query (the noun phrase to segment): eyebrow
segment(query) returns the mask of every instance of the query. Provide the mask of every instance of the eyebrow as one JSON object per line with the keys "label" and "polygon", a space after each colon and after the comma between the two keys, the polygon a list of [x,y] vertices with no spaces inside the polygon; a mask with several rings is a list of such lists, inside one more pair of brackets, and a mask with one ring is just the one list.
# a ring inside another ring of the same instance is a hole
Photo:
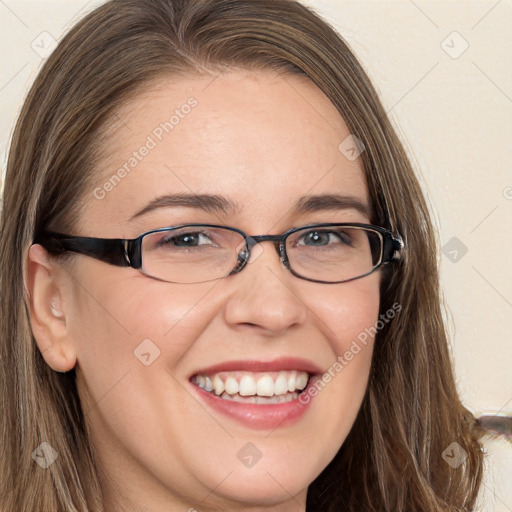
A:
{"label": "eyebrow", "polygon": [[320,211],[331,211],[338,210],[353,209],[365,215],[368,219],[371,218],[371,209],[368,204],[353,196],[334,194],[325,194],[321,195],[314,195],[304,196],[298,200],[296,210],[301,213],[308,213]]}
{"label": "eyebrow", "polygon": [[[216,212],[221,212],[226,214],[240,212],[240,205],[234,201],[223,196],[207,194],[186,194],[180,193],[161,196],[156,198],[139,211],[132,216],[130,220],[132,220],[156,209],[167,207],[185,207],[203,210],[209,213]],[[358,211],[367,217],[371,219],[371,210],[368,205],[357,198],[352,196],[333,194],[324,194],[320,195],[310,195],[301,197],[297,202],[294,209],[297,213],[309,213],[321,211],[328,211],[352,209]]]}
{"label": "eyebrow", "polygon": [[132,220],[158,208],[169,207],[185,207],[199,209],[210,213],[214,212],[231,213],[239,211],[240,207],[237,203],[220,195],[202,194],[173,194],[158,197],[152,201],[142,209],[132,216],[130,220]]}

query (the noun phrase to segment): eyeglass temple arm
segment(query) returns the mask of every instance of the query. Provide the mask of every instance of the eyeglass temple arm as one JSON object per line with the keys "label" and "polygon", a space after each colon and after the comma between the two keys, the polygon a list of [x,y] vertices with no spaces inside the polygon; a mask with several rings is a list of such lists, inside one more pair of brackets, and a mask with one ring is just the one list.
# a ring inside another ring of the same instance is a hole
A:
{"label": "eyeglass temple arm", "polygon": [[135,241],[120,239],[100,239],[85,237],[74,237],[52,233],[43,233],[42,235],[35,238],[34,243],[38,243],[50,252],[54,254],[63,254],[67,252],[72,252],[86,255],[105,262],[118,266],[134,266],[130,262],[129,254],[133,252],[132,247]]}

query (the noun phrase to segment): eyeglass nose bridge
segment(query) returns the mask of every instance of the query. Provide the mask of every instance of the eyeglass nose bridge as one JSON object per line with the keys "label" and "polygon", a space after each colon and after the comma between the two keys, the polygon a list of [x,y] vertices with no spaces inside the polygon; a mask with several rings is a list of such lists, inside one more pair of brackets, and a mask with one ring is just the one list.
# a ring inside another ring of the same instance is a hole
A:
{"label": "eyeglass nose bridge", "polygon": [[238,252],[237,265],[229,275],[238,273],[245,268],[250,259],[254,247],[262,242],[273,242],[277,253],[280,257],[281,262],[289,269],[289,264],[285,249],[285,235],[265,235],[247,236],[245,237],[245,246]]}

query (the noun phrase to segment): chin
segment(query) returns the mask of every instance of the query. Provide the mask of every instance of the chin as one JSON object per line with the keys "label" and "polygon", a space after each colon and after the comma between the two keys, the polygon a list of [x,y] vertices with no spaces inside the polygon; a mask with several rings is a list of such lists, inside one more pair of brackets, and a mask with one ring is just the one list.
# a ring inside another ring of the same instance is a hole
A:
{"label": "chin", "polygon": [[217,484],[216,494],[224,499],[249,506],[249,505],[267,507],[274,506],[292,499],[302,493],[306,493],[307,488],[323,469],[324,465],[311,466],[311,458],[305,457],[303,466],[289,463],[289,454],[283,453],[282,457],[264,463],[262,459],[251,468],[236,469],[229,474],[219,486],[220,476],[216,473],[211,483],[212,489]]}
{"label": "chin", "polygon": [[223,498],[246,506],[254,506],[271,507],[290,500],[299,494],[305,492],[310,482],[309,478],[302,483],[302,479],[296,478],[291,471],[288,475],[274,475],[270,476],[267,472],[261,472],[253,474],[249,473],[237,477],[229,476],[224,483],[217,490],[218,494]]}

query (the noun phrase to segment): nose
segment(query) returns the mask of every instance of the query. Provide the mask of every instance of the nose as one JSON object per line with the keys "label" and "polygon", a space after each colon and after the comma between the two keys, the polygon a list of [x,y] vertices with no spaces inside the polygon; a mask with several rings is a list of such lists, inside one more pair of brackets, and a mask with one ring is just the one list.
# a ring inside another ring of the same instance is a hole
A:
{"label": "nose", "polygon": [[256,329],[269,336],[281,334],[292,327],[304,323],[307,316],[307,307],[300,296],[293,281],[299,281],[283,265],[273,242],[260,243],[251,250],[251,258],[242,271],[227,278],[233,288],[233,292],[229,297],[224,314],[226,322],[235,328],[251,328]]}

